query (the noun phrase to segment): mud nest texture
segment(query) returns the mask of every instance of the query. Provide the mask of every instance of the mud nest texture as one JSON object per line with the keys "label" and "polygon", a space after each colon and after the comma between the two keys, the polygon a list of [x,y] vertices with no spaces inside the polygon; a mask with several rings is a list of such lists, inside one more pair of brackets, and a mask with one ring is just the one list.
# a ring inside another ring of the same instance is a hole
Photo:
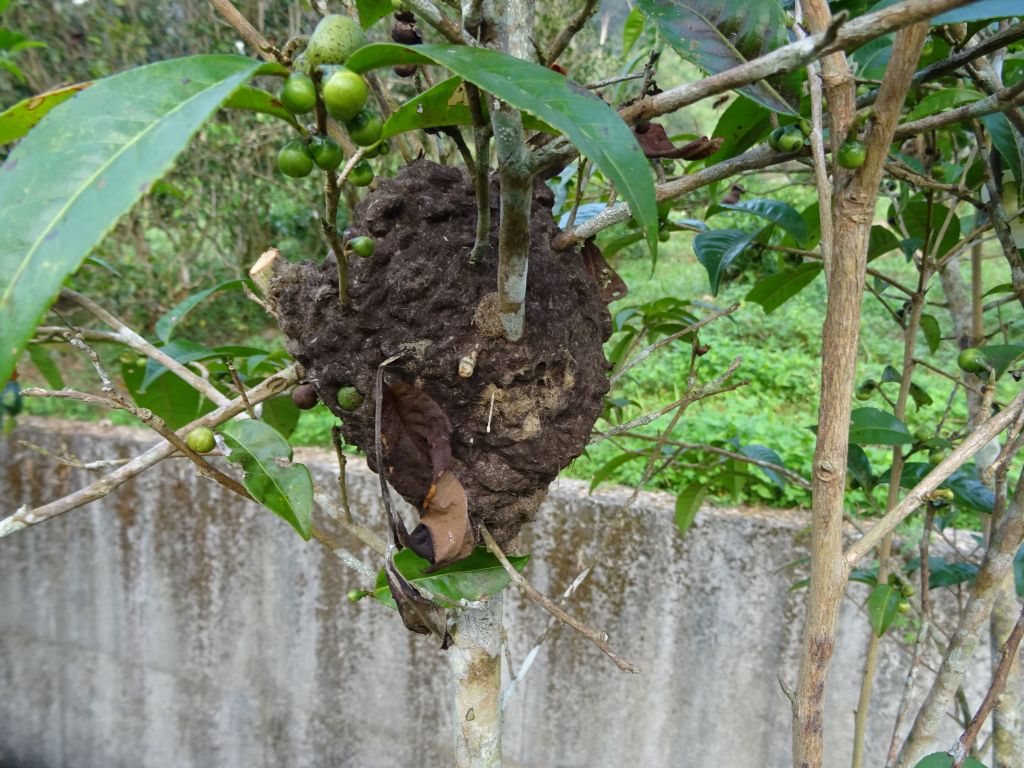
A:
{"label": "mud nest texture", "polygon": [[[435,400],[452,424],[450,469],[465,488],[471,521],[485,523],[501,544],[508,544],[534,515],[552,480],[586,445],[608,389],[607,364],[601,345],[610,335],[610,316],[577,252],[552,252],[551,240],[559,231],[550,211],[554,200],[546,185],[537,184],[532,215],[525,335],[516,343],[505,342],[496,310],[498,190],[493,188],[489,255],[475,268],[468,263],[477,221],[473,185],[462,170],[418,160],[402,169],[396,178],[385,180],[357,207],[348,236],[369,235],[377,241],[371,258],[351,257],[349,275],[350,310],[343,314],[339,306],[336,263],[331,255],[321,264],[306,262],[277,268],[271,288],[290,353],[301,363],[322,401],[342,420],[344,439],[362,449],[374,471],[374,383],[379,364],[397,353],[403,356],[387,367],[384,382],[390,386],[412,385]],[[419,507],[429,482],[420,473],[395,465],[385,451],[388,481],[411,503]],[[338,389],[352,386],[366,398],[350,412],[338,406]],[[476,357],[470,377],[459,376],[460,360]]]}

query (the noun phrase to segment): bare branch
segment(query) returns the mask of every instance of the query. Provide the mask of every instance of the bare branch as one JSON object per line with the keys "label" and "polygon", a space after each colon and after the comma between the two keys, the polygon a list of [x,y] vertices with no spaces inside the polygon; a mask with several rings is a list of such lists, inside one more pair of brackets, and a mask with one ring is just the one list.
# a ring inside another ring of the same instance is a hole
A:
{"label": "bare branch", "polygon": [[595,13],[599,6],[598,0],[584,0],[584,4],[560,31],[549,49],[545,52],[543,64],[550,64],[555,62],[568,46],[574,37],[583,27],[591,16]]}
{"label": "bare branch", "polygon": [[260,57],[267,61],[274,61],[281,60],[283,56],[280,51],[268,41],[234,6],[229,0],[210,0],[210,3],[229,25],[235,29],[246,43],[257,52]]}

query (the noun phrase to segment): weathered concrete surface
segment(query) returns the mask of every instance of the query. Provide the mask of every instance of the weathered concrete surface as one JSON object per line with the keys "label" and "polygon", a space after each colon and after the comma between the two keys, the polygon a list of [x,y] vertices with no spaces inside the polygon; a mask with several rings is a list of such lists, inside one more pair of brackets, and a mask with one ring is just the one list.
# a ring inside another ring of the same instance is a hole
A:
{"label": "weathered concrete surface", "polygon": [[[285,523],[254,505],[238,504],[181,460],[166,462],[100,502],[0,541],[0,766],[73,766],[77,768],[316,766],[375,768],[451,765],[445,659],[430,640],[405,633],[396,614],[368,600],[351,606],[344,595],[359,579],[315,542],[303,543]],[[639,677],[622,674],[588,642],[563,628],[550,639],[508,706],[505,748],[508,765],[538,768],[711,765],[725,768],[786,767],[790,756],[789,709],[776,678],[796,682],[803,592],[787,592],[797,574],[778,570],[805,554],[800,513],[703,509],[685,541],[675,533],[670,498],[650,493],[633,510],[607,561],[581,591],[571,610],[611,635],[612,646],[643,669]],[[20,438],[90,460],[132,455],[153,439],[138,431],[29,420],[0,446],[0,490],[5,514],[21,503],[37,504],[89,482],[87,473],[60,467],[17,444]],[[625,497],[623,491],[589,497],[581,482],[560,481],[522,543],[534,556],[526,574],[541,591],[558,592],[574,577],[576,564]],[[854,587],[845,605],[832,678],[826,739],[831,766],[847,765],[867,627],[859,606],[865,594]],[[881,765],[903,681],[904,651],[887,638],[878,676],[865,766]],[[546,623],[546,614],[511,594],[505,602],[512,658],[519,664]],[[376,478],[354,461],[348,471],[354,507],[360,518],[380,525]],[[303,454],[325,486],[334,481],[328,455]]]}

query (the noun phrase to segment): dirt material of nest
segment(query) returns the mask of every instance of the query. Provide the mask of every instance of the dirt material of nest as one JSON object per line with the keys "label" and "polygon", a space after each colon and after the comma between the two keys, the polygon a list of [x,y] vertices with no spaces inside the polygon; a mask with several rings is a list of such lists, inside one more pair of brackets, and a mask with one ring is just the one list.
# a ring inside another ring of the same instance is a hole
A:
{"label": "dirt material of nest", "polygon": [[[410,386],[432,398],[449,422],[450,460],[447,467],[464,486],[472,522],[483,521],[501,544],[508,544],[534,515],[552,480],[585,447],[608,388],[607,365],[601,345],[610,334],[610,317],[593,281],[585,272],[578,252],[551,252],[551,239],[559,232],[550,212],[554,199],[544,184],[537,184],[532,217],[525,334],[518,343],[505,342],[496,310],[498,193],[493,188],[490,251],[480,266],[470,267],[468,257],[475,240],[476,206],[473,185],[462,170],[418,160],[384,182],[357,207],[349,236],[370,235],[377,243],[371,258],[350,257],[349,279],[350,310],[344,315],[339,307],[336,264],[332,255],[319,265],[309,262],[278,268],[271,288],[290,353],[301,363],[322,401],[343,421],[344,439],[362,449],[374,470],[374,382],[379,364],[395,354],[403,355],[385,369],[385,389],[410,392]],[[402,449],[384,438],[388,481],[411,503],[421,508],[431,485],[431,465],[403,465]],[[353,411],[340,408],[337,397],[341,387],[354,387],[365,398]]]}

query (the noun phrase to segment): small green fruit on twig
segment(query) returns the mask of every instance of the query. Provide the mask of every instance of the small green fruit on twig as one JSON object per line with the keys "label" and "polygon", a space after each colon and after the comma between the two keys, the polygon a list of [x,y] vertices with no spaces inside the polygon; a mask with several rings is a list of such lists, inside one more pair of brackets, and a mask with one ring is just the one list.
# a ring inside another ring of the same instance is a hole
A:
{"label": "small green fruit on twig", "polygon": [[366,37],[360,26],[346,15],[331,14],[322,18],[314,30],[306,49],[305,54],[311,66],[315,67],[322,64],[342,64],[357,49],[366,43]]}
{"label": "small green fruit on twig", "polygon": [[322,94],[325,107],[332,117],[342,122],[346,122],[354,118],[364,107],[368,98],[368,90],[364,79],[356,73],[344,68],[339,68],[331,73],[324,81],[322,85]]}
{"label": "small green fruit on twig", "polygon": [[355,186],[363,187],[368,185],[373,181],[374,173],[369,163],[364,160],[362,160],[353,167],[348,176],[348,181]]}
{"label": "small green fruit on twig", "polygon": [[359,236],[348,241],[347,245],[350,250],[360,257],[367,258],[373,255],[375,248],[375,239],[365,236]]}
{"label": "small green fruit on twig", "polygon": [[355,603],[364,598],[370,595],[370,593],[364,590],[352,590],[347,593],[347,598],[349,602]]}
{"label": "small green fruit on twig", "polygon": [[796,152],[802,149],[804,144],[804,136],[799,127],[793,125],[784,127],[782,134],[777,138],[778,150],[785,153],[791,153]]}
{"label": "small green fruit on twig", "polygon": [[346,128],[352,141],[359,146],[370,147],[382,139],[383,123],[380,116],[371,110],[363,109],[346,123]]}
{"label": "small green fruit on twig", "polygon": [[323,136],[315,136],[310,143],[310,152],[316,165],[324,170],[332,171],[337,169],[341,164],[344,159],[344,154],[341,148],[333,139]]}
{"label": "small green fruit on twig", "polygon": [[877,382],[872,379],[867,379],[858,386],[855,395],[856,399],[862,401],[868,401],[872,396],[874,391],[877,387]]}
{"label": "small green fruit on twig", "polygon": [[212,430],[206,427],[199,427],[189,432],[186,438],[186,443],[190,449],[198,453],[204,454],[212,451],[216,444],[214,434]]}
{"label": "small green fruit on twig", "polygon": [[301,73],[293,73],[286,78],[280,94],[280,100],[287,110],[294,114],[304,114],[310,112],[316,104],[316,88],[314,82],[308,75]]}
{"label": "small green fruit on twig", "polygon": [[277,161],[278,169],[284,174],[293,178],[299,178],[307,176],[311,172],[314,161],[310,152],[303,141],[295,139],[286,143],[278,153]]}
{"label": "small green fruit on twig", "polygon": [[848,139],[838,149],[836,158],[840,167],[851,170],[859,168],[864,164],[866,157],[866,146],[860,141],[856,139]]}
{"label": "small green fruit on twig", "polygon": [[991,368],[985,357],[983,352],[977,348],[966,348],[960,352],[957,361],[958,365],[963,372],[978,374],[986,374]]}
{"label": "small green fruit on twig", "polygon": [[363,395],[353,387],[349,386],[339,388],[337,395],[338,406],[344,410],[350,411],[354,410],[360,406],[364,399]]}

